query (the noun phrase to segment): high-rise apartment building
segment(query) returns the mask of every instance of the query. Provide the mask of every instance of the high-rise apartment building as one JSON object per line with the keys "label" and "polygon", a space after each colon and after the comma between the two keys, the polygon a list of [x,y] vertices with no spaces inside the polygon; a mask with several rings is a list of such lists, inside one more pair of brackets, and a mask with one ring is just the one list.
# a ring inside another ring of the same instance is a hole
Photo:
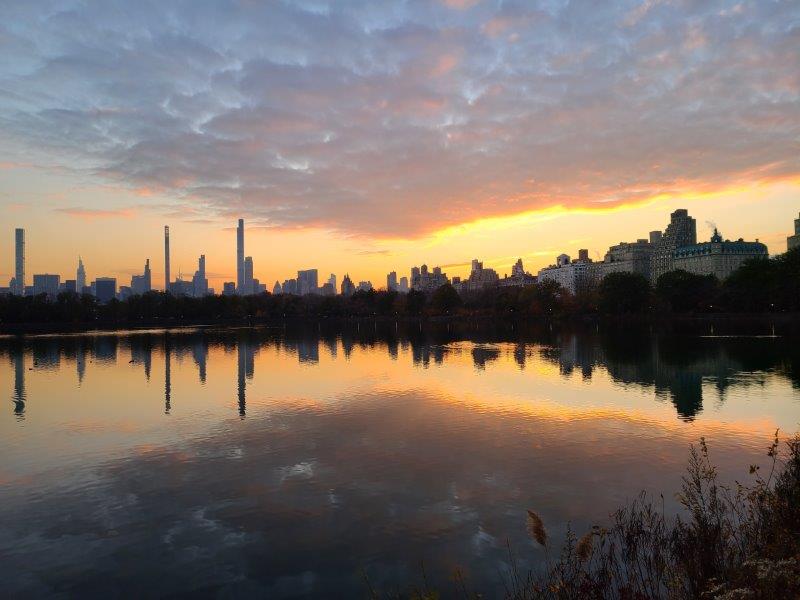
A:
{"label": "high-rise apartment building", "polygon": [[394,270],[387,275],[387,291],[391,292],[394,291],[398,291],[398,285],[397,274]]}
{"label": "high-rise apartment building", "polygon": [[241,293],[244,295],[251,295],[255,293],[254,286],[254,270],[252,257],[249,256],[244,258],[243,278],[241,285]]}
{"label": "high-rise apartment building", "polygon": [[800,247],[800,215],[799,218],[794,220],[794,229],[795,233],[787,238],[787,250],[792,250],[792,249]]}
{"label": "high-rise apartment building", "polygon": [[87,284],[86,274],[85,267],[80,256],[76,273],[76,283],[77,293],[81,294],[86,286]]}
{"label": "high-rise apartment building", "polygon": [[687,209],[678,209],[672,213],[670,222],[663,234],[656,241],[652,256],[651,269],[651,281],[656,282],[659,276],[674,269],[674,252],[681,247],[695,245],[697,241],[696,220],[689,216]]}
{"label": "high-rise apartment building", "polygon": [[33,295],[46,294],[51,298],[55,298],[59,294],[60,280],[60,275],[54,274],[34,274],[33,279]]}
{"label": "high-rise apartment building", "polygon": [[244,245],[244,220],[239,218],[237,229],[237,277],[236,284],[238,293],[241,294],[251,293],[250,291],[245,289],[245,258],[244,254],[245,250]]}
{"label": "high-rise apartment building", "polygon": [[143,275],[133,275],[131,279],[131,284],[130,289],[132,295],[142,295],[152,291],[152,277],[149,258],[147,259],[145,265]]}
{"label": "high-rise apartment building", "polygon": [[201,297],[207,295],[209,290],[206,274],[205,255],[200,255],[198,262],[198,268],[194,275],[192,280],[193,292],[193,297]]}
{"label": "high-rise apartment building", "polygon": [[95,295],[99,303],[107,303],[116,297],[116,293],[117,283],[116,278],[106,277],[98,277],[94,283],[95,291]]}
{"label": "high-rise apartment building", "polygon": [[349,275],[350,274],[346,274],[343,279],[341,286],[341,295],[345,297],[351,297],[355,292],[355,286],[352,281]]}
{"label": "high-rise apartment building", "polygon": [[298,271],[297,283],[299,296],[318,293],[319,284],[318,283],[318,273],[317,269],[306,270]]}
{"label": "high-rise apartment building", "polygon": [[18,227],[15,231],[15,273],[11,293],[18,295],[25,295],[25,230]]}
{"label": "high-rise apartment building", "polygon": [[169,226],[165,226],[164,229],[165,258],[165,292],[170,291],[170,243]]}

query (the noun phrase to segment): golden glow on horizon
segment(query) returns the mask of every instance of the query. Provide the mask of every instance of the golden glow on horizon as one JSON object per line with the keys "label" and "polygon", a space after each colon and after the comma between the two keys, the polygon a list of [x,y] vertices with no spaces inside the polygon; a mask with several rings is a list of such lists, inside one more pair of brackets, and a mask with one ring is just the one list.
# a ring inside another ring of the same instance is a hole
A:
{"label": "golden glow on horizon", "polygon": [[[505,216],[490,216],[432,231],[418,239],[356,237],[321,228],[266,229],[253,226],[247,229],[246,253],[254,257],[256,277],[271,290],[274,282],[294,277],[299,269],[318,268],[321,282],[334,272],[339,283],[347,272],[356,280],[371,280],[376,288],[384,287],[386,274],[393,270],[403,277],[416,265],[442,266],[449,276],[467,276],[471,259],[478,258],[504,276],[521,256],[528,271],[535,273],[563,252],[574,256],[579,248],[589,248],[591,257],[600,261],[610,245],[647,236],[649,230],[663,230],[673,209],[685,206],[698,221],[698,238],[706,238],[707,222],[715,222],[728,238],[762,239],[774,254],[782,252],[798,211],[800,179],[786,178],[768,183],[740,184],[718,189],[670,193],[639,200],[585,207],[552,206]],[[120,190],[104,184],[93,191],[87,188],[85,197],[100,208],[82,215],[60,210],[67,200],[57,199],[20,209],[14,204],[0,204],[0,213],[7,224],[6,243],[0,246],[0,285],[6,285],[13,267],[13,227],[21,226],[27,230],[27,271],[30,283],[32,273],[55,272],[72,279],[79,254],[85,259],[90,280],[98,276],[117,276],[119,285],[127,285],[132,274],[141,272],[145,258],[150,258],[154,282],[159,288],[163,279],[163,224],[170,224],[172,236],[172,271],[190,279],[200,254],[206,254],[210,285],[220,292],[224,281],[235,280],[235,234],[232,219],[198,219],[196,215],[162,215],[170,199],[156,196],[146,198],[154,204],[132,209],[117,206],[134,197],[142,203],[142,190]]]}

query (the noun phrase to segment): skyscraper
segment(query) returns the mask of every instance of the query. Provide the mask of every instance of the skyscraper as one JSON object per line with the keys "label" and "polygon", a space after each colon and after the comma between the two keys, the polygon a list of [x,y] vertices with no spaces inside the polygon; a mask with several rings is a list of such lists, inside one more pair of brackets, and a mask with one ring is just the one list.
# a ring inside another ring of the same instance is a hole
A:
{"label": "skyscraper", "polygon": [[651,268],[651,277],[654,284],[658,277],[674,268],[674,252],[679,248],[697,244],[696,223],[695,219],[689,216],[687,209],[677,209],[672,213],[670,222],[660,238],[656,242],[653,254]]}
{"label": "skyscraper", "polygon": [[341,289],[341,295],[345,297],[351,297],[355,292],[355,287],[349,275],[350,274],[346,274],[342,282]]}
{"label": "skyscraper", "polygon": [[298,295],[317,294],[318,292],[318,273],[317,269],[306,270],[298,271],[297,283],[298,287]]}
{"label": "skyscraper", "polygon": [[243,277],[241,287],[241,293],[245,295],[251,295],[255,292],[253,284],[253,258],[248,256],[244,258]]}
{"label": "skyscraper", "polygon": [[168,292],[170,289],[170,247],[169,230],[169,226],[165,226],[164,231],[165,257],[165,292]]}
{"label": "skyscraper", "polygon": [[86,273],[84,265],[80,256],[79,257],[79,261],[77,269],[76,278],[76,289],[77,293],[82,294],[83,290],[86,286]]}
{"label": "skyscraper", "polygon": [[398,287],[397,273],[394,270],[387,275],[387,291],[391,292],[393,291],[397,291]]}
{"label": "skyscraper", "polygon": [[245,293],[244,286],[245,282],[244,231],[244,220],[239,218],[237,229],[237,279],[236,284],[238,293],[242,294]]}
{"label": "skyscraper", "polygon": [[25,231],[21,228],[15,229],[15,273],[13,285],[11,292],[17,295],[25,295]]}
{"label": "skyscraper", "polygon": [[141,275],[133,275],[131,281],[131,293],[134,295],[142,295],[151,291],[152,287],[152,279],[149,259],[147,259],[144,269],[144,273]]}
{"label": "skyscraper", "polygon": [[205,255],[200,255],[198,263],[198,269],[195,273],[192,280],[193,286],[193,297],[201,297],[208,294],[208,281],[206,277],[205,259]]}
{"label": "skyscraper", "polygon": [[795,233],[787,238],[787,250],[792,250],[793,248],[800,247],[800,217],[794,220],[794,225]]}
{"label": "skyscraper", "polygon": [[95,282],[96,297],[98,301],[103,304],[107,303],[116,297],[116,289],[117,285],[116,278],[108,277],[98,277]]}
{"label": "skyscraper", "polygon": [[35,274],[33,277],[33,295],[46,294],[53,299],[58,295],[60,282],[60,276],[57,274]]}

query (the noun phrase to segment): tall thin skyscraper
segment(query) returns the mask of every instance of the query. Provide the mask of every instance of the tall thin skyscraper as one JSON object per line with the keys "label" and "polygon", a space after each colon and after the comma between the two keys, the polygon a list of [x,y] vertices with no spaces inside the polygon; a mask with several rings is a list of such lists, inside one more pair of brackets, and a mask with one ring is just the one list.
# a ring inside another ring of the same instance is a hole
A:
{"label": "tall thin skyscraper", "polygon": [[237,236],[237,292],[240,294],[245,294],[249,292],[245,288],[245,266],[244,231],[244,219],[238,219]]}
{"label": "tall thin skyscraper", "polygon": [[169,226],[165,226],[164,231],[165,257],[165,291],[169,291],[170,287],[170,245],[169,230]]}
{"label": "tall thin skyscraper", "polygon": [[245,257],[244,264],[244,271],[242,287],[242,294],[249,295],[255,293],[253,282],[254,278],[253,267],[253,261],[252,257]]}
{"label": "tall thin skyscraper", "polygon": [[83,288],[86,287],[86,273],[84,265],[80,256],[79,257],[79,261],[77,269],[76,278],[76,291],[79,295],[83,293]]}
{"label": "tall thin skyscraper", "polygon": [[25,230],[18,227],[15,231],[15,272],[13,293],[21,296],[25,294]]}
{"label": "tall thin skyscraper", "polygon": [[206,266],[205,255],[201,255],[198,262],[198,268],[193,277],[192,284],[193,288],[192,292],[195,297],[202,297],[208,294],[208,281],[206,278]]}
{"label": "tall thin skyscraper", "polygon": [[146,261],[144,273],[144,289],[145,293],[150,292],[152,288],[152,275],[150,267],[150,262],[149,257]]}

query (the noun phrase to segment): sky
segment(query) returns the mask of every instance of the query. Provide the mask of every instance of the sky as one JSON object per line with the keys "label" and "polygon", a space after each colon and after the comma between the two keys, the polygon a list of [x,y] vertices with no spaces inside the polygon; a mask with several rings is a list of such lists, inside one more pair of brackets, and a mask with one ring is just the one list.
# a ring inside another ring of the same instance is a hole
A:
{"label": "sky", "polygon": [[172,272],[190,276],[204,253],[212,286],[235,279],[235,223],[240,216],[247,221],[246,253],[254,257],[255,275],[270,287],[306,267],[383,285],[390,269],[404,276],[414,264],[441,265],[449,275],[465,275],[473,257],[505,274],[519,257],[531,272],[583,247],[600,260],[610,244],[641,238],[667,225],[671,210],[686,207],[698,222],[698,237],[707,238],[715,224],[727,238],[761,239],[773,253],[783,252],[800,210],[800,5],[795,1],[724,2],[715,0],[543,1],[460,0],[379,2],[373,0],[225,1],[10,0],[0,4],[0,224],[0,285],[5,285],[13,270],[13,228],[27,229],[27,274],[56,272],[73,279],[78,255],[82,255],[90,278],[115,275],[125,285],[150,257],[157,285],[163,281],[163,225],[171,226]]}

